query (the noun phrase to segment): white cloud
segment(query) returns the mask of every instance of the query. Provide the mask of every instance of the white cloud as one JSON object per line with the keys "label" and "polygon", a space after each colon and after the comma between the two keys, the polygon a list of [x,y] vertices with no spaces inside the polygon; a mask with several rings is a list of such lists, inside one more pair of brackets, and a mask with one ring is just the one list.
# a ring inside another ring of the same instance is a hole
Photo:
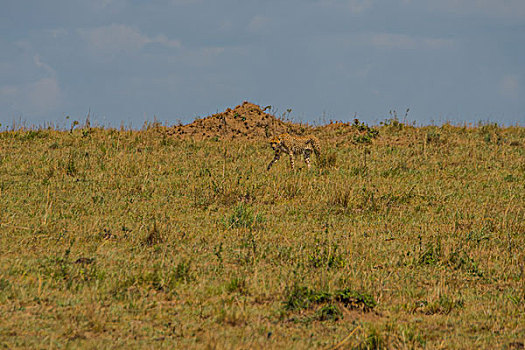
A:
{"label": "white cloud", "polygon": [[178,40],[172,40],[168,38],[164,35],[161,34],[151,39],[149,43],[156,43],[172,48],[180,48],[182,43]]}
{"label": "white cloud", "polygon": [[30,83],[13,86],[4,86],[0,87],[0,104],[8,106],[11,110],[19,113],[32,115],[37,114],[45,114],[53,111],[61,104],[61,91],[58,82],[56,78],[44,78]]}
{"label": "white cloud", "polygon": [[61,96],[61,92],[56,78],[44,78],[30,84],[26,88],[27,98],[30,106],[33,110],[33,112],[37,112],[46,113],[54,110],[60,104]]}
{"label": "white cloud", "polygon": [[35,64],[37,67],[42,68],[49,74],[53,76],[57,75],[56,74],[55,70],[50,66],[41,60],[40,56],[38,54],[32,57]]}
{"label": "white cloud", "polygon": [[519,77],[516,75],[505,75],[500,81],[499,87],[499,91],[502,96],[512,99],[517,99],[519,94],[520,86],[519,81]]}
{"label": "white cloud", "polygon": [[6,85],[0,86],[0,105],[5,106],[13,112],[32,115],[53,112],[61,104],[62,98],[62,93],[56,75],[56,71],[49,65],[43,61],[39,55],[33,55],[33,62],[41,71],[45,72],[46,77],[29,82],[11,85]]}
{"label": "white cloud", "polygon": [[129,26],[118,24],[112,24],[112,25],[79,30],[80,36],[87,41],[89,50],[96,55],[109,56],[111,57],[119,53],[125,53],[136,52],[140,50],[146,45],[155,43],[172,48],[178,48],[182,46],[179,40],[172,40],[163,35],[158,35],[155,37],[150,37],[141,33],[138,29]]}

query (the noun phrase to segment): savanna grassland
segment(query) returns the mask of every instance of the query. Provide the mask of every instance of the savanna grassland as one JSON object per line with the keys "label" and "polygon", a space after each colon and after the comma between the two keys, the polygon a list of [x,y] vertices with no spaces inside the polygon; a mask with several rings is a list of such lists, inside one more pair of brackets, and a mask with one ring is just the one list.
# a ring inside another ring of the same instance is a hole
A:
{"label": "savanna grassland", "polygon": [[410,348],[449,349],[496,348],[523,349],[525,338],[525,128],[492,125],[415,127],[391,120],[375,128],[380,134],[342,139],[343,129],[311,129],[320,138],[324,153],[308,171],[298,158],[295,173],[284,156],[268,173],[265,168],[274,155],[265,140],[175,138],[155,124],[140,130],[80,127],[60,131],[52,128],[0,131],[0,346],[7,348],[342,348],[349,349]]}

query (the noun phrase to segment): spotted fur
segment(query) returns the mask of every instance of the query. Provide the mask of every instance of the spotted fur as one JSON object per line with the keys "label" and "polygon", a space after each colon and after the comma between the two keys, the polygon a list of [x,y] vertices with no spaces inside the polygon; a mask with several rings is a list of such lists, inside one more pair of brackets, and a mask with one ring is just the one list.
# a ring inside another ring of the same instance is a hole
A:
{"label": "spotted fur", "polygon": [[295,166],[294,161],[294,156],[299,155],[303,155],[303,156],[308,168],[310,168],[310,155],[314,152],[318,158],[320,154],[320,147],[319,140],[314,136],[307,136],[303,137],[290,135],[286,133],[270,139],[270,144],[274,151],[275,152],[274,157],[267,167],[268,171],[276,161],[280,159],[282,153],[289,154],[291,167],[293,170]]}

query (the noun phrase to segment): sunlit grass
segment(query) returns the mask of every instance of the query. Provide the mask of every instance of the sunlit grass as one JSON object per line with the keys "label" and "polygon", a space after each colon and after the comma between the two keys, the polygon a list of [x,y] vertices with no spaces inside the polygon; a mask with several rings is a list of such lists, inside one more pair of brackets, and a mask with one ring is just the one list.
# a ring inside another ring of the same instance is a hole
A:
{"label": "sunlit grass", "polygon": [[498,348],[523,345],[525,332],[525,147],[525,128],[490,125],[476,127],[432,126],[418,128],[390,121],[379,128],[379,137],[370,142],[352,137],[336,142],[332,134],[318,132],[325,156],[310,169],[290,170],[286,161],[277,162],[269,173],[265,169],[273,154],[264,141],[194,141],[165,137],[161,128],[151,127],[140,131],[88,128],[59,131],[52,129],[1,131],[0,135],[0,344],[11,347],[112,347],[143,346],[172,348],[215,346],[221,348],[304,348],[333,346],[345,338],[344,346],[366,348]]}

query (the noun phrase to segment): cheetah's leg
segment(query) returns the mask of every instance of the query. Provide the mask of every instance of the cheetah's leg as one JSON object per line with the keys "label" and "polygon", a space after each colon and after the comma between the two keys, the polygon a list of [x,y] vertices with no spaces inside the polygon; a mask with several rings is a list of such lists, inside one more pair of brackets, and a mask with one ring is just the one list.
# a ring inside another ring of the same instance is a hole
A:
{"label": "cheetah's leg", "polygon": [[293,152],[290,152],[289,154],[290,156],[290,160],[291,168],[293,171],[294,167],[294,156]]}
{"label": "cheetah's leg", "polygon": [[307,165],[307,168],[310,169],[311,165],[310,158],[311,152],[307,150],[307,151],[304,152],[304,159]]}
{"label": "cheetah's leg", "polygon": [[270,169],[274,163],[280,159],[280,153],[278,152],[276,152],[274,157],[270,163],[269,164],[267,168],[267,170],[271,170]]}

